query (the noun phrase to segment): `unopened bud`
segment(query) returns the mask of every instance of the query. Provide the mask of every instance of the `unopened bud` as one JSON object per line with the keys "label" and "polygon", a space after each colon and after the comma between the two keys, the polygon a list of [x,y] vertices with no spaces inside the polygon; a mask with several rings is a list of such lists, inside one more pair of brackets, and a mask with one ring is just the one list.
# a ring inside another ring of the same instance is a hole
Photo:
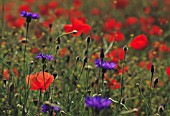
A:
{"label": "unopened bud", "polygon": [[52,27],[52,26],[51,22],[49,25],[50,31]]}
{"label": "unopened bud", "polygon": [[12,82],[9,86],[9,91],[12,92],[14,91],[14,84]]}
{"label": "unopened bud", "polygon": [[58,44],[60,44],[60,37],[58,37],[57,40]]}
{"label": "unopened bud", "polygon": [[154,88],[157,86],[159,79],[157,76],[156,79],[155,77],[153,82],[154,84]]}
{"label": "unopened bud", "polygon": [[151,73],[154,73],[154,65],[152,63],[151,68]]}
{"label": "unopened bud", "polygon": [[60,44],[56,45],[56,50],[57,52],[60,48],[60,45],[58,45]]}
{"label": "unopened bud", "polygon": [[104,54],[104,49],[102,47],[100,54],[100,58],[103,59],[105,55]]}
{"label": "unopened bud", "polygon": [[77,30],[73,30],[72,33],[75,34],[77,33]]}
{"label": "unopened bud", "polygon": [[54,79],[55,78],[57,77],[57,72],[53,72]]}
{"label": "unopened bud", "polygon": [[164,105],[160,105],[158,109],[158,111],[160,114],[163,113],[165,108]]}
{"label": "unopened bud", "polygon": [[88,36],[86,40],[87,42],[87,44],[89,44],[91,40],[90,36]]}
{"label": "unopened bud", "polygon": [[76,62],[77,62],[81,59],[80,58],[78,55],[76,58]]}
{"label": "unopened bud", "polygon": [[37,106],[38,102],[38,99],[34,98],[33,101],[35,106]]}
{"label": "unopened bud", "polygon": [[125,45],[123,48],[124,52],[126,53],[128,51],[128,47]]}

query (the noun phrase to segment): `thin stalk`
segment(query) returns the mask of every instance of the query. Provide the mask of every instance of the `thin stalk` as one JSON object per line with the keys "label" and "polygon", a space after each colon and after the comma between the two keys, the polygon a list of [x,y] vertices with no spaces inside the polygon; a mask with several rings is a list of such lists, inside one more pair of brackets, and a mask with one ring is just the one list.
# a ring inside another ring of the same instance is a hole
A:
{"label": "thin stalk", "polygon": [[151,113],[151,110],[148,103],[147,102],[139,86],[137,86],[141,96],[143,98],[144,102],[146,105],[146,106],[149,110]]}
{"label": "thin stalk", "polygon": [[26,37],[24,49],[24,70],[26,66],[26,60],[25,62],[26,56],[26,47],[27,47],[26,43],[27,45],[28,35],[29,23],[27,23],[26,30]]}
{"label": "thin stalk", "polygon": [[122,66],[122,70],[121,81],[121,95],[120,102],[123,96],[123,91],[124,87],[123,89],[124,85],[124,75],[123,77],[124,71],[124,67],[126,63],[126,59],[125,61],[126,57],[126,52],[123,53],[125,53],[123,62]]}
{"label": "thin stalk", "polygon": [[1,20],[2,18],[1,27],[1,39],[2,41],[4,34],[3,36],[4,32],[3,34],[4,30],[4,27],[3,29],[4,25],[4,0],[2,0],[2,14],[1,12],[2,15]]}

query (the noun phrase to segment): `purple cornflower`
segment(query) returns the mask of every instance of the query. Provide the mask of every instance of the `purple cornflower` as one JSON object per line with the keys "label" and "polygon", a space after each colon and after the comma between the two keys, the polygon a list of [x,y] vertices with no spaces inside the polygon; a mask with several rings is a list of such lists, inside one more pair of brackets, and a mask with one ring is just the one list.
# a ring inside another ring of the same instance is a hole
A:
{"label": "purple cornflower", "polygon": [[107,70],[111,70],[115,68],[116,64],[117,63],[111,62],[102,61],[99,59],[95,59],[94,64],[95,62],[96,67],[100,68],[98,67],[100,67]]}
{"label": "purple cornflower", "polygon": [[26,18],[31,17],[33,19],[39,19],[39,15],[36,13],[29,12],[23,11],[19,14],[23,17]]}
{"label": "purple cornflower", "polygon": [[107,108],[111,105],[112,101],[110,99],[106,98],[102,98],[101,96],[97,95],[93,97],[86,97],[85,99],[85,103],[86,107],[91,107],[95,109],[95,110],[99,110],[99,111]]}
{"label": "purple cornflower", "polygon": [[59,106],[57,106],[54,104],[43,104],[41,110],[42,108],[42,112],[46,113],[52,111],[56,112],[60,112],[60,110],[61,110]]}
{"label": "purple cornflower", "polygon": [[37,59],[41,59],[46,60],[44,59],[51,61],[49,60],[53,60],[54,59],[52,55],[50,55],[44,54],[40,52],[36,57]]}

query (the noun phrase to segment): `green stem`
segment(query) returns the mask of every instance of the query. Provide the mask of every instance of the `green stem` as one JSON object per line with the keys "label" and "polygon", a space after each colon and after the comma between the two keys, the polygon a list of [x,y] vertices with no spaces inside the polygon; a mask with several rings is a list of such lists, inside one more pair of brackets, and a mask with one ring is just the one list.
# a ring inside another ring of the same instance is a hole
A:
{"label": "green stem", "polygon": [[1,20],[2,19],[1,29],[2,27],[1,32],[1,40],[2,40],[4,35],[3,34],[4,28],[3,30],[4,22],[4,0],[2,0],[2,14],[1,12],[2,16]]}

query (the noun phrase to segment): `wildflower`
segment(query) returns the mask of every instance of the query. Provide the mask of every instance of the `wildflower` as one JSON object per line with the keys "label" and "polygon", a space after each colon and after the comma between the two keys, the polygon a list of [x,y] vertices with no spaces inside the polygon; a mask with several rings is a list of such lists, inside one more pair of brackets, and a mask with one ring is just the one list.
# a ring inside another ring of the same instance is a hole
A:
{"label": "wildflower", "polygon": [[107,82],[107,85],[110,89],[115,90],[121,88],[121,84],[119,82],[118,83],[116,79],[106,78],[108,77],[105,78]]}
{"label": "wildflower", "polygon": [[88,34],[91,29],[90,25],[86,24],[82,21],[78,19],[73,18],[69,19],[71,20],[71,24],[68,24],[64,25],[64,31],[67,32],[73,32],[71,31],[75,30],[78,32],[75,34],[71,34],[74,36],[80,36],[82,33],[87,34]]}
{"label": "wildflower", "polygon": [[36,13],[29,12],[23,11],[19,14],[23,17],[26,18],[31,17],[33,19],[39,19],[39,15]]}
{"label": "wildflower", "polygon": [[100,59],[96,59],[95,62],[96,67],[100,67],[107,70],[111,70],[115,68],[116,64],[117,63],[111,62],[101,61]]}
{"label": "wildflower", "polygon": [[110,99],[106,98],[102,98],[101,96],[97,95],[93,97],[86,97],[85,99],[85,103],[86,107],[90,107],[95,109],[98,110],[102,110],[107,108],[111,105],[112,101]]}
{"label": "wildflower", "polygon": [[47,55],[40,52],[36,57],[38,59],[44,59],[49,60],[49,61],[54,59],[52,55]]}
{"label": "wildflower", "polygon": [[42,106],[42,112],[46,113],[51,111],[56,112],[60,112],[60,107],[55,105],[56,104],[51,103],[53,104],[50,103],[46,104],[48,103],[44,103]]}
{"label": "wildflower", "polygon": [[131,41],[130,45],[133,49],[138,50],[142,50],[146,48],[147,46],[148,48],[148,42],[149,44],[147,37],[143,34],[141,34],[137,36]]}
{"label": "wildflower", "polygon": [[50,74],[46,72],[41,72],[43,71],[39,72],[34,73],[36,74],[31,74],[26,76],[26,83],[30,85],[30,90],[41,90],[42,91],[48,89],[48,88],[50,85],[54,80],[54,76],[53,76]]}
{"label": "wildflower", "polygon": [[170,81],[170,67],[169,65],[166,69],[166,73]]}
{"label": "wildflower", "polygon": [[124,58],[125,53],[123,49],[122,48],[118,48],[113,50],[112,51],[107,54],[106,53],[106,58],[108,58],[112,59],[113,62],[118,62],[118,60],[123,60]]}

